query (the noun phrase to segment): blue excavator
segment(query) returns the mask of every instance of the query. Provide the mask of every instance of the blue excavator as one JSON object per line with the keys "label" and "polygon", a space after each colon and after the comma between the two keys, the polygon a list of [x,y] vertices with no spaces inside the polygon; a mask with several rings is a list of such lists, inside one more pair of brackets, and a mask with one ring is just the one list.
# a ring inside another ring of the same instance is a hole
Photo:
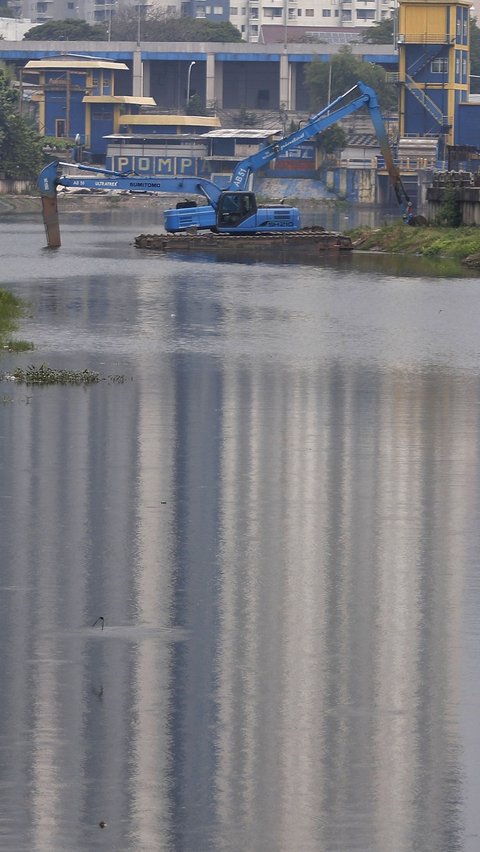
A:
{"label": "blue excavator", "polygon": [[[415,224],[412,203],[404,187],[399,171],[394,163],[376,93],[372,88],[360,81],[356,85],[332,102],[309,120],[305,125],[284,138],[265,147],[236,165],[227,188],[222,189],[206,178],[189,176],[143,177],[131,172],[118,172],[93,166],[53,161],[42,170],[38,179],[48,246],[57,247],[61,245],[57,200],[57,187],[138,193],[151,193],[155,192],[204,196],[206,203],[197,206],[195,201],[180,202],[175,209],[164,211],[164,226],[168,233],[208,230],[219,234],[240,235],[290,232],[301,230],[299,209],[282,205],[258,205],[255,193],[249,188],[253,174],[290,149],[297,146],[364,107],[368,109],[396,197],[403,210],[404,217],[409,224]],[[90,177],[62,174],[61,169],[66,166],[95,175]]]}

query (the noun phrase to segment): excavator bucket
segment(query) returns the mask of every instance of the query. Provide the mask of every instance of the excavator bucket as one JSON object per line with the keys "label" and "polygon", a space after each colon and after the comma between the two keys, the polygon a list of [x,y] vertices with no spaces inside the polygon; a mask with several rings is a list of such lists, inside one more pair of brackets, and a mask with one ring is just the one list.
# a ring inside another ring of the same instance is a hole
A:
{"label": "excavator bucket", "polygon": [[42,206],[43,218],[47,241],[48,248],[56,248],[61,246],[61,242],[59,221],[57,199],[57,195],[52,196],[42,195]]}

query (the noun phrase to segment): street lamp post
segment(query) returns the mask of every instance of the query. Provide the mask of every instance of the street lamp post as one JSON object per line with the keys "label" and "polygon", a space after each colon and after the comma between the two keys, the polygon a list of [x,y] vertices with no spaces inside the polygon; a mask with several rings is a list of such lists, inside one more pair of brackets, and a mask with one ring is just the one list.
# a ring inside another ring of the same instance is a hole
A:
{"label": "street lamp post", "polygon": [[190,97],[190,85],[191,73],[192,67],[197,63],[194,61],[192,61],[189,66],[188,70],[187,79],[187,90],[186,105],[188,108]]}

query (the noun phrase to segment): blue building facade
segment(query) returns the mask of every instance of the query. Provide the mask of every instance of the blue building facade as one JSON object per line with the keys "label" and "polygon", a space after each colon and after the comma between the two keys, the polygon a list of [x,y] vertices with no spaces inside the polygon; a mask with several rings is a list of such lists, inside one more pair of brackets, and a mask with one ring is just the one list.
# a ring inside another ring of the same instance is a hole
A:
{"label": "blue building facade", "polygon": [[102,159],[106,151],[105,135],[118,131],[122,116],[126,113],[137,114],[142,106],[155,106],[155,101],[151,98],[115,95],[116,75],[128,70],[124,63],[84,56],[80,57],[63,54],[58,56],[32,60],[25,65],[22,74],[22,86],[35,88],[31,100],[35,106],[39,130],[43,135],[71,139],[79,138],[81,146],[94,159]]}

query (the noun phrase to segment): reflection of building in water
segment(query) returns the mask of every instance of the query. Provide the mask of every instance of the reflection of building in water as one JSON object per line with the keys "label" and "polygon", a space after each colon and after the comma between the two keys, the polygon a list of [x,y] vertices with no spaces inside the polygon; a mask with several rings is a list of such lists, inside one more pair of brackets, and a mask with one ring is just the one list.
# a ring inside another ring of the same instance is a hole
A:
{"label": "reflection of building in water", "polygon": [[[100,818],[108,822],[108,848],[123,849],[127,833],[135,850],[159,848],[158,837],[169,837],[169,808],[168,785],[171,757],[168,735],[168,707],[173,649],[168,632],[149,634],[148,630],[171,627],[172,515],[173,454],[175,415],[172,372],[168,363],[158,372],[161,394],[143,377],[125,385],[102,383],[92,388],[36,388],[30,405],[23,404],[25,389],[18,389],[16,402],[2,412],[3,452],[12,460],[0,486],[2,501],[2,584],[11,588],[11,604],[0,621],[2,645],[2,684],[8,684],[0,703],[2,739],[12,747],[12,758],[3,763],[2,781],[11,792],[11,806],[6,812],[17,840],[9,846],[9,823],[2,830],[6,848],[50,849],[68,836],[70,849],[93,848]],[[105,617],[105,631],[91,627],[100,613]],[[19,822],[29,841],[20,847]]]}
{"label": "reflection of building in water", "polygon": [[218,834],[222,836],[228,825],[255,826],[258,849],[327,849],[334,841],[345,849],[362,840],[367,848],[411,850],[412,835],[439,843],[447,830],[453,842],[458,826],[452,792],[459,784],[455,766],[456,733],[447,716],[457,699],[458,623],[465,556],[462,543],[473,497],[465,487],[477,448],[456,413],[468,409],[467,388],[443,377],[439,382],[342,370],[334,367],[320,376],[309,374],[229,371],[225,381],[223,482],[221,622],[219,653]]}
{"label": "reflection of building in water", "polygon": [[[3,407],[4,452],[14,460],[0,486],[5,499],[2,545],[8,571],[4,585],[20,587],[0,622],[4,678],[10,687],[0,703],[1,727],[6,743],[16,744],[1,776],[16,796],[27,789],[33,817],[30,848],[43,848],[69,824],[73,848],[86,848],[85,833],[106,818],[111,848],[152,849],[166,838],[179,848],[200,850],[206,835],[261,852],[357,847],[412,852],[412,840],[429,836],[438,852],[447,834],[454,850],[458,790],[455,717],[449,716],[457,698],[457,620],[474,497],[466,488],[477,455],[475,413],[467,383],[445,374],[423,377],[334,364],[308,368],[258,355],[254,362],[228,353],[221,361],[212,350],[196,350],[195,328],[229,331],[228,317],[218,317],[218,302],[197,300],[179,285],[175,305],[162,306],[175,323],[156,317],[165,349],[134,382],[87,389],[45,389],[32,406]],[[114,635],[113,625],[169,626],[172,615],[189,629],[189,641],[176,646],[141,634]],[[148,311],[136,321],[149,345]],[[90,626],[101,613],[107,628],[93,635]]]}
{"label": "reflection of building in water", "polygon": [[[467,533],[475,498],[471,473],[475,468],[477,448],[473,442],[475,414],[472,408],[470,422],[464,420],[468,405],[468,385],[452,380],[435,387],[430,377],[412,387],[399,380],[393,388],[391,407],[383,412],[380,425],[382,470],[377,501],[378,529],[376,540],[379,567],[377,581],[376,716],[375,752],[383,757],[379,774],[378,837],[387,842],[393,823],[413,832],[420,847],[430,844],[437,835],[439,845],[442,808],[449,808],[442,796],[460,784],[455,763],[451,758],[451,711],[459,697],[461,617],[464,573],[467,562]],[[451,807],[451,848],[457,848],[454,836],[458,830]],[[402,840],[406,849],[411,838],[406,834]],[[416,799],[412,809],[412,790]]]}

